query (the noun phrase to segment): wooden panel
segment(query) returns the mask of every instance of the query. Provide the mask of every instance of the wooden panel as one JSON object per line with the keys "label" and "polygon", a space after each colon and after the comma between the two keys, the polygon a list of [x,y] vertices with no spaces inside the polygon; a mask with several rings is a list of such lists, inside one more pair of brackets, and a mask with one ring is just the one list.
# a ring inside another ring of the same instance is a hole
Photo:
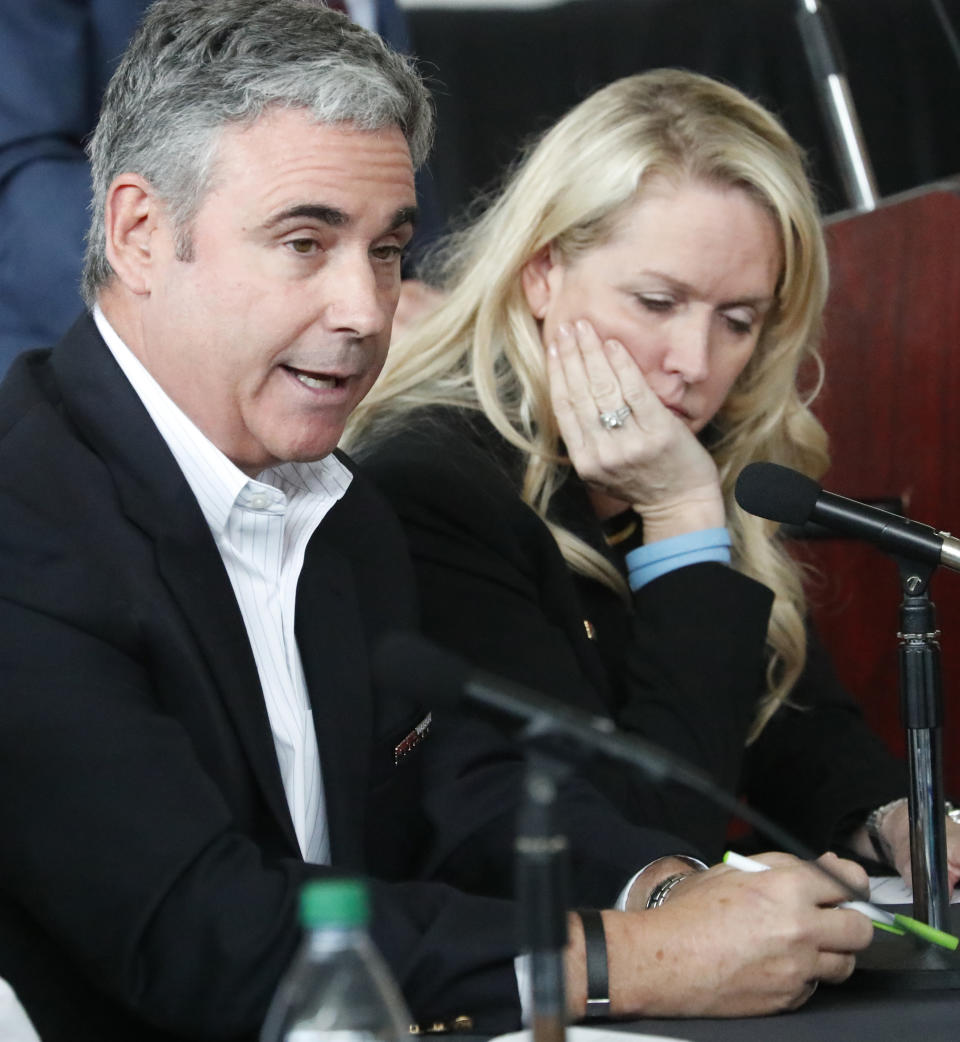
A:
{"label": "wooden panel", "polygon": [[[823,480],[824,488],[859,499],[901,500],[908,517],[960,535],[960,485],[953,456],[960,443],[960,188],[952,184],[890,199],[873,213],[830,219],[826,225],[832,272],[824,351],[828,379],[814,408],[831,435],[832,466]],[[869,546],[843,539],[804,545],[802,553],[816,564],[822,576],[814,589],[814,615],[847,686],[857,695],[874,727],[898,753],[904,748],[899,713],[896,637],[900,596],[898,573],[892,559]],[[960,575],[940,569],[930,586],[942,634],[942,662],[946,723],[944,734],[946,791],[960,797]]]}

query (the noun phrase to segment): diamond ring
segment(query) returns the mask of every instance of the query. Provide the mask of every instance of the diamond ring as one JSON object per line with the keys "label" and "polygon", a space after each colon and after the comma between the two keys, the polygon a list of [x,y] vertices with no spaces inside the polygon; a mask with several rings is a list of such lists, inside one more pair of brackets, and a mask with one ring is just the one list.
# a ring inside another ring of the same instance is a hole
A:
{"label": "diamond ring", "polygon": [[599,420],[602,426],[609,431],[623,426],[624,420],[630,415],[632,410],[628,405],[625,404],[614,411],[603,412],[599,416]]}

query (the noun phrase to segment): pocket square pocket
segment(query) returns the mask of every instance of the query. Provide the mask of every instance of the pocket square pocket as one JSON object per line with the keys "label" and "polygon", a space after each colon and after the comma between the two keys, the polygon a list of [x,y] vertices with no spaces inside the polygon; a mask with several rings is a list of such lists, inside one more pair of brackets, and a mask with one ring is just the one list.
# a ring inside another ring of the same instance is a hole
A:
{"label": "pocket square pocket", "polygon": [[432,718],[432,713],[428,713],[394,748],[394,762],[395,766],[427,737],[431,726]]}

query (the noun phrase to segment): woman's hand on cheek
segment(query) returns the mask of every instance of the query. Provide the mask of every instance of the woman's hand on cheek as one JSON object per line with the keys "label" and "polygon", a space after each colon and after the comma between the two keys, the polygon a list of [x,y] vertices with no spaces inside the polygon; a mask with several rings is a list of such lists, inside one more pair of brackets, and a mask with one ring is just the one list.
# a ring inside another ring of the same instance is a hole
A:
{"label": "woman's hand on cheek", "polygon": [[[632,507],[643,517],[646,542],[726,523],[718,474],[711,456],[681,419],[658,400],[633,358],[617,340],[602,341],[588,322],[580,321],[573,326],[561,325],[547,352],[547,367],[554,413],[571,462],[582,479],[593,488]],[[620,410],[621,423],[609,429],[601,422],[602,414],[615,414]]]}

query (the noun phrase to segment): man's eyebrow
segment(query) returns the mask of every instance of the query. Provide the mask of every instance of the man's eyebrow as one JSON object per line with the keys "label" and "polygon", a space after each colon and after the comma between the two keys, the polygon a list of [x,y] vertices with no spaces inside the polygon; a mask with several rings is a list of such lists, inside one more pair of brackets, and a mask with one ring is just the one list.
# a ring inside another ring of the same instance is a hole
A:
{"label": "man's eyebrow", "polygon": [[389,230],[392,231],[406,224],[417,225],[419,218],[419,210],[416,205],[401,208],[397,211],[391,224]]}
{"label": "man's eyebrow", "polygon": [[[291,206],[270,217],[264,224],[267,229],[273,228],[290,220],[308,218],[333,227],[346,226],[350,221],[349,215],[338,208],[321,204],[302,203]],[[419,217],[418,207],[414,205],[400,208],[396,211],[387,231],[393,231],[406,224],[416,225]]]}
{"label": "man's eyebrow", "polygon": [[265,222],[265,228],[272,228],[289,220],[300,218],[308,218],[335,227],[343,226],[349,222],[349,216],[344,212],[334,207],[318,204],[312,204],[305,203],[291,206],[274,215]]}

